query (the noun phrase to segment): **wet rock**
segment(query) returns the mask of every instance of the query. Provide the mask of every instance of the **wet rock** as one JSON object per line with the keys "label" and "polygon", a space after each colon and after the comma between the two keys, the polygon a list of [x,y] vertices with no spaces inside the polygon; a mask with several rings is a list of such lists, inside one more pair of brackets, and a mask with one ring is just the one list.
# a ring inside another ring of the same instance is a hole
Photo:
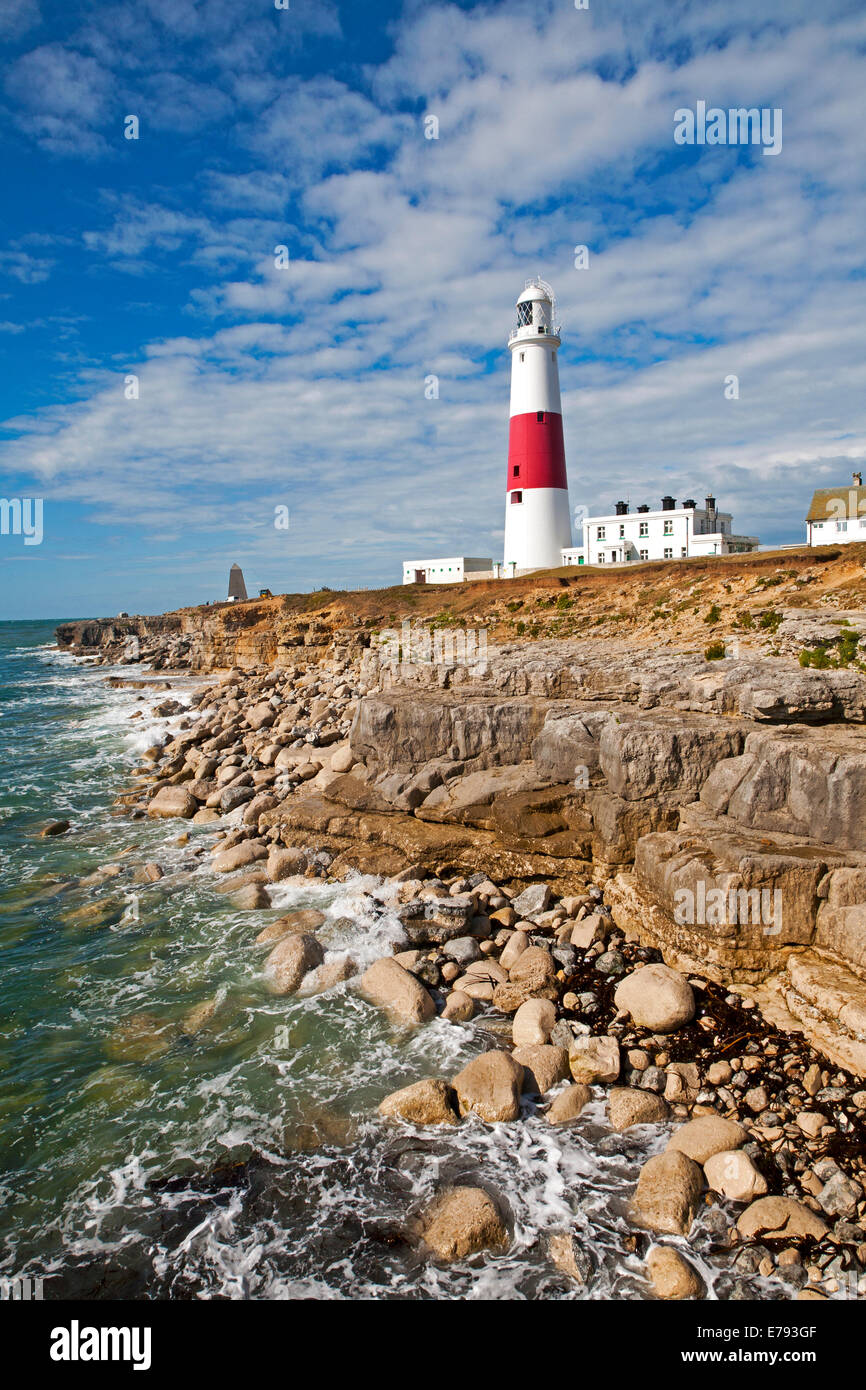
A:
{"label": "wet rock", "polygon": [[641,1171],[631,1206],[631,1216],[636,1225],[661,1233],[686,1235],[691,1227],[703,1186],[703,1174],[698,1164],[681,1152],[668,1150],[649,1159]]}
{"label": "wet rock", "polygon": [[472,1059],[454,1079],[452,1083],[457,1095],[461,1115],[473,1112],[489,1123],[515,1120],[519,1117],[523,1069],[509,1054],[501,1051],[490,1051]]}
{"label": "wet rock", "polygon": [[383,957],[370,966],[361,978],[360,984],[362,992],[371,1002],[386,1010],[391,1016],[402,1022],[413,1024],[428,1021],[434,1017],[436,1012],[435,1005],[429,993],[414,976],[401,968],[393,958]]}
{"label": "wet rock", "polygon": [[[70,829],[70,820],[56,820],[50,822],[41,829],[38,833],[40,838],[52,837],[64,834]],[[176,812],[172,814],[184,814],[181,812]],[[173,788],[167,788],[166,790],[176,790]],[[169,814],[171,813],[165,812],[162,814]]]}
{"label": "wet rock", "polygon": [[455,1107],[453,1090],[447,1081],[437,1078],[431,1078],[414,1083],[388,1095],[378,1107],[379,1113],[386,1118],[399,1118],[418,1125],[458,1124],[459,1118]]}
{"label": "wet rock", "polygon": [[315,909],[300,909],[285,914],[260,932],[256,938],[257,944],[263,944],[280,939],[290,934],[314,933],[326,920],[325,914]]}
{"label": "wet rock", "polygon": [[181,1026],[183,1032],[188,1035],[193,1035],[198,1032],[212,1020],[216,1013],[218,1005],[218,996],[207,1000],[203,1001],[191,1009],[185,1014]]}
{"label": "wet rock", "polygon": [[282,995],[296,992],[307,973],[321,965],[324,957],[324,949],[316,937],[310,934],[292,934],[279,941],[265,961],[265,973],[274,992]]}
{"label": "wet rock", "polygon": [[667,1300],[680,1300],[701,1298],[705,1291],[703,1281],[693,1266],[676,1250],[668,1246],[654,1246],[647,1258],[647,1270],[654,1292],[659,1298]]}
{"label": "wet rock", "polygon": [[595,968],[598,973],[612,977],[620,976],[627,968],[625,959],[620,952],[611,950],[605,952],[598,956],[595,962]]}
{"label": "wet rock", "polygon": [[[512,1025],[512,1039],[515,1047],[522,1047],[545,1044],[549,1041],[556,1022],[556,1008],[550,1000],[542,999],[529,999],[520,1006],[515,1013]],[[569,1032],[569,1044],[572,1037]]]}
{"label": "wet rock", "polygon": [[143,1012],[133,1016],[115,1030],[105,1044],[105,1051],[113,1060],[139,1062],[150,1061],[168,1051],[173,1038],[173,1027],[152,1013]]}
{"label": "wet rock", "polygon": [[620,1057],[619,1044],[616,1038],[609,1036],[578,1036],[572,1040],[569,1051],[569,1062],[572,1076],[575,1081],[587,1084],[596,1082],[609,1083],[617,1079],[620,1072]]}
{"label": "wet rock", "polygon": [[749,1202],[767,1192],[767,1182],[755,1166],[748,1154],[735,1150],[722,1150],[711,1155],[703,1165],[708,1187],[732,1201]]}
{"label": "wet rock", "polygon": [[261,884],[251,883],[243,886],[232,893],[230,900],[235,907],[246,910],[265,909],[271,906],[269,895]]}
{"label": "wet rock", "polygon": [[147,814],[153,818],[192,818],[198,810],[198,802],[182,785],[163,786],[148,803]]}
{"label": "wet rock", "polygon": [[545,1117],[549,1123],[555,1125],[568,1123],[578,1117],[584,1108],[592,1099],[592,1093],[588,1085],[576,1083],[567,1087],[554,1098],[547,1111]]}
{"label": "wet rock", "polygon": [[737,1228],[741,1236],[747,1239],[789,1239],[798,1240],[810,1237],[819,1241],[827,1232],[828,1228],[823,1220],[803,1204],[789,1197],[775,1196],[764,1196],[753,1202],[740,1216],[737,1222]]}
{"label": "wet rock", "polygon": [[681,1152],[697,1163],[704,1164],[716,1153],[739,1149],[748,1139],[748,1132],[736,1122],[714,1115],[704,1115],[689,1121],[673,1134],[668,1144],[668,1150]]}
{"label": "wet rock", "polygon": [[654,1032],[666,1034],[691,1021],[695,1013],[695,1000],[693,990],[684,976],[664,965],[656,964],[637,968],[617,986],[614,997],[617,1008],[627,1011],[638,1026],[649,1028]]}
{"label": "wet rock", "polygon": [[303,874],[306,867],[306,858],[302,851],[294,848],[286,848],[274,845],[268,852],[266,870],[268,879],[275,883],[297,875]]}
{"label": "wet rock", "polygon": [[569,1054],[565,1048],[547,1044],[535,1044],[514,1048],[513,1059],[524,1068],[523,1090],[530,1093],[544,1094],[555,1085],[569,1076]]}
{"label": "wet rock", "polygon": [[305,983],[305,988],[309,987],[314,993],[321,993],[356,976],[358,971],[358,967],[355,961],[348,955],[341,955],[329,960],[327,960],[313,972],[311,976]]}
{"label": "wet rock", "polygon": [[460,989],[449,992],[441,1017],[455,1024],[469,1021],[473,1018],[475,1011],[475,1001]]}
{"label": "wet rock", "polygon": [[427,1210],[422,1221],[421,1232],[424,1242],[441,1261],[449,1262],[462,1259],[481,1250],[502,1248],[508,1245],[508,1232],[498,1206],[483,1189],[466,1186],[452,1188],[438,1195]]}
{"label": "wet rock", "polygon": [[211,866],[216,873],[228,873],[268,857],[268,847],[258,840],[244,840],[239,843],[225,850],[216,852],[211,862]]}
{"label": "wet rock", "polygon": [[662,1123],[669,1118],[669,1108],[661,1097],[651,1092],[625,1087],[615,1087],[610,1091],[608,1099],[608,1113],[611,1126],[616,1132],[621,1132],[636,1125],[651,1123]]}
{"label": "wet rock", "polygon": [[590,1282],[593,1271],[593,1263],[591,1255],[581,1245],[578,1238],[569,1232],[553,1233],[548,1240],[548,1250],[549,1258],[556,1268],[579,1284],[586,1285]]}

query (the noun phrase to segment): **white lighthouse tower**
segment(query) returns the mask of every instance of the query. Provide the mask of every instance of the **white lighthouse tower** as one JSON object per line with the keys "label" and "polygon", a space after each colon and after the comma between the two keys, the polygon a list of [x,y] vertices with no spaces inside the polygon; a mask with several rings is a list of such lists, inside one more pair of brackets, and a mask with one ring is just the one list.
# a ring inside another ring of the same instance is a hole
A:
{"label": "white lighthouse tower", "polygon": [[564,447],[557,357],[560,341],[553,291],[542,279],[530,279],[517,301],[517,321],[509,336],[508,346],[512,355],[509,441],[504,553],[505,566],[520,570],[556,567],[562,564],[560,551],[571,546],[572,539]]}

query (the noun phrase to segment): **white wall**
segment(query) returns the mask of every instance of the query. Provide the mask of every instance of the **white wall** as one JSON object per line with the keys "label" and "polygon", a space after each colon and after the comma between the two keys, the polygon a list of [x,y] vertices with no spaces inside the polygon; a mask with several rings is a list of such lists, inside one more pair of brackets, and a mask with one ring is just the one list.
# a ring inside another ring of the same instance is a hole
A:
{"label": "white wall", "polygon": [[540,411],[562,414],[558,372],[558,360],[556,340],[527,338],[518,340],[511,346],[512,358],[510,416]]}

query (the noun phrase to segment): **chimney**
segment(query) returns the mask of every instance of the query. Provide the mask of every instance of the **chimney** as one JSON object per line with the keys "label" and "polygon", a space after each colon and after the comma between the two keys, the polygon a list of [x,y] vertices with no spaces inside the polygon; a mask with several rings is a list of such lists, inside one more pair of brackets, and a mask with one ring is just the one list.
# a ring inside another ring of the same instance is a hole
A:
{"label": "chimney", "polygon": [[675,510],[675,500],[671,495],[667,495],[661,498],[661,509],[665,511]]}
{"label": "chimney", "polygon": [[696,507],[696,503],[694,499],[689,498],[684,500],[682,505],[684,509],[692,509]]}
{"label": "chimney", "polygon": [[852,476],[853,476],[853,482],[855,486],[860,487],[862,486],[862,472],[854,472]]}
{"label": "chimney", "polygon": [[649,512],[650,508],[647,504],[642,504],[637,506],[637,512],[642,514]]}
{"label": "chimney", "polygon": [[615,515],[620,516],[627,515],[629,511],[629,505],[627,501],[619,501],[615,503]]}
{"label": "chimney", "polygon": [[714,496],[708,495],[706,498],[706,512],[711,515],[715,513],[716,507],[716,500]]}

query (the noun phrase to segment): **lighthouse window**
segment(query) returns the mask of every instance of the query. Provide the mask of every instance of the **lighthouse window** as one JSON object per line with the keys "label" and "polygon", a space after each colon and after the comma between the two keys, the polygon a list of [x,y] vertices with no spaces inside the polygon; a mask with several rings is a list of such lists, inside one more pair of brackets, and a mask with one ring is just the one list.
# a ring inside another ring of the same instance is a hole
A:
{"label": "lighthouse window", "polygon": [[518,504],[522,503],[522,491],[512,491],[510,495],[511,504]]}
{"label": "lighthouse window", "polygon": [[544,420],[544,411],[537,411],[537,422],[542,423]]}
{"label": "lighthouse window", "polygon": [[519,477],[520,473],[520,465],[513,465],[513,477]]}
{"label": "lighthouse window", "polygon": [[532,301],[518,304],[517,311],[518,326],[531,326],[533,313],[532,308]]}

